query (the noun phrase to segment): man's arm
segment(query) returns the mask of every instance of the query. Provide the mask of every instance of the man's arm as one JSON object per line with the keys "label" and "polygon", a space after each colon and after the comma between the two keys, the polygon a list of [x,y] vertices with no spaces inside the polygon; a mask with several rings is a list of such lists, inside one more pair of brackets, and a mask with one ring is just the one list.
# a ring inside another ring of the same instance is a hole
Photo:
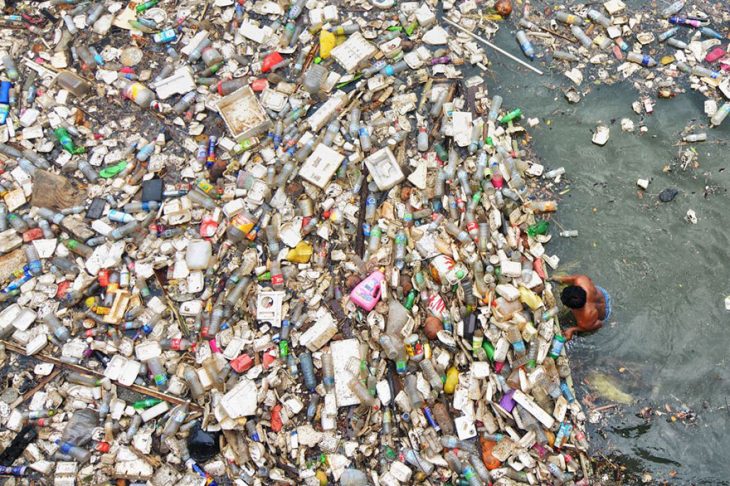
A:
{"label": "man's arm", "polygon": [[575,284],[577,280],[580,276],[578,275],[558,275],[560,276],[556,276],[552,277],[552,279],[560,283]]}
{"label": "man's arm", "polygon": [[580,332],[591,332],[597,330],[603,326],[603,322],[597,319],[592,325],[583,327],[575,326],[571,327],[567,329],[563,332],[564,337],[568,340],[572,339],[573,334]]}

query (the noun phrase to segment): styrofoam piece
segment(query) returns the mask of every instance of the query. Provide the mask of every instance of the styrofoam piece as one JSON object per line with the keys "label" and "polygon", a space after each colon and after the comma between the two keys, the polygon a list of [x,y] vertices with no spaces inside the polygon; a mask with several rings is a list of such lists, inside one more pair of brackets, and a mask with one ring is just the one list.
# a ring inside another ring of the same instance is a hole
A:
{"label": "styrofoam piece", "polygon": [[225,394],[221,400],[221,406],[228,416],[233,419],[241,417],[255,415],[257,407],[257,388],[255,383],[244,375],[240,380],[229,392]]}
{"label": "styrofoam piece", "polygon": [[299,175],[305,180],[323,189],[329,182],[344,160],[345,156],[333,149],[323,144],[318,144],[312,154],[306,160],[299,170]]}
{"label": "styrofoam piece", "polygon": [[245,86],[218,100],[216,107],[225,122],[228,129],[234,139],[238,141],[253,137],[266,131],[270,125],[271,121],[268,115],[259,102],[250,86]]}
{"label": "styrofoam piece", "polygon": [[379,190],[384,191],[389,190],[397,184],[403,181],[405,177],[397,161],[390,148],[386,147],[379,150],[369,156],[364,161],[368,168]]}
{"label": "styrofoam piece", "polygon": [[338,408],[348,406],[360,404],[360,401],[354,393],[350,390],[349,384],[353,377],[359,367],[354,370],[352,368],[351,363],[359,363],[360,359],[359,348],[359,341],[356,339],[348,339],[339,341],[333,341],[330,346],[330,350],[333,358],[333,362],[335,382],[335,392]]}

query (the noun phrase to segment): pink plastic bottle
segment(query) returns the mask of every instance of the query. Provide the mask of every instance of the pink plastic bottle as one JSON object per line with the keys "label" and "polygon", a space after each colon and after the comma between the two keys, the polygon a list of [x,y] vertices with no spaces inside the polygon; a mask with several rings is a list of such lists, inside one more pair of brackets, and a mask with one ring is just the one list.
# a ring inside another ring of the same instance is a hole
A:
{"label": "pink plastic bottle", "polygon": [[384,280],[384,275],[379,271],[375,271],[355,287],[350,294],[350,299],[358,306],[367,311],[371,311],[375,306],[379,300],[381,295],[381,285]]}

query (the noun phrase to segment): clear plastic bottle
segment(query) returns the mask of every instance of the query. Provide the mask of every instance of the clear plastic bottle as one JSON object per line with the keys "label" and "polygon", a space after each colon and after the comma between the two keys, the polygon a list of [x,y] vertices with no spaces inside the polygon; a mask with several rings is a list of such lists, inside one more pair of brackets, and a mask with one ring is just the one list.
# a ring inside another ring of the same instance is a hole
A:
{"label": "clear plastic bottle", "polygon": [[572,34],[577,38],[584,48],[590,49],[592,45],[592,39],[586,35],[582,29],[576,25],[572,25],[571,30]]}
{"label": "clear plastic bottle", "polygon": [[349,383],[348,386],[350,389],[357,397],[360,400],[361,404],[370,407],[376,406],[376,402],[375,398],[371,395],[369,391],[357,377],[353,377]]}
{"label": "clear plastic bottle", "polygon": [[336,137],[340,130],[340,124],[339,120],[335,119],[328,124],[326,132],[322,143],[326,146],[331,147],[334,142]]}
{"label": "clear plastic bottle", "polygon": [[659,13],[662,17],[667,18],[679,13],[685,5],[685,0],[678,0],[669,5]]}
{"label": "clear plastic bottle", "polygon": [[78,163],[78,168],[79,170],[89,182],[94,183],[98,180],[98,174],[96,170],[91,165],[87,160],[80,160]]}
{"label": "clear plastic bottle", "polygon": [[404,231],[400,230],[396,235],[395,240],[395,255],[394,259],[396,268],[402,270],[405,265],[407,238],[407,237]]}
{"label": "clear plastic bottle", "polygon": [[503,99],[500,95],[495,95],[492,99],[488,116],[488,121],[495,121],[497,118],[502,105]]}
{"label": "clear plastic bottle", "polygon": [[221,53],[214,47],[208,47],[202,49],[201,57],[206,66],[210,67],[223,61],[223,57]]}
{"label": "clear plastic bottle", "polygon": [[153,357],[145,361],[145,363],[147,366],[148,372],[152,377],[156,385],[160,389],[164,389],[167,387],[168,381],[167,373],[160,360],[159,357]]}
{"label": "clear plastic bottle", "polygon": [[54,314],[50,313],[44,317],[44,323],[48,326],[55,337],[60,341],[64,343],[69,341],[71,337],[70,330],[64,326],[58,318]]}
{"label": "clear plastic bottle", "polygon": [[634,52],[629,52],[626,57],[627,61],[639,64],[645,67],[653,67],[657,65],[657,63],[651,56],[638,53]]}
{"label": "clear plastic bottle", "polygon": [[426,358],[419,362],[419,366],[421,369],[425,378],[431,386],[435,394],[438,395],[443,391],[443,382],[440,376],[436,370],[431,360]]}
{"label": "clear plastic bottle", "polygon": [[372,149],[372,142],[369,127],[364,125],[359,128],[358,133],[360,144],[361,150],[366,153],[370,152]]}
{"label": "clear plastic bottle", "polygon": [[335,383],[334,366],[333,357],[331,352],[326,352],[322,354],[322,364],[323,384],[326,391],[333,391]]}
{"label": "clear plastic bottle", "polygon": [[328,74],[327,68],[320,64],[312,64],[304,75],[302,84],[304,89],[312,95],[319,93],[323,84],[327,78]]}
{"label": "clear plastic bottle", "polygon": [[24,250],[28,264],[29,270],[32,275],[37,276],[42,273],[42,263],[39,256],[38,252],[32,243],[24,245]]}
{"label": "clear plastic bottle", "polygon": [[71,457],[80,463],[83,464],[90,460],[91,454],[88,450],[74,445],[68,442],[62,442],[59,438],[54,442],[59,445],[59,452],[66,455]]}
{"label": "clear plastic bottle", "polygon": [[579,16],[571,14],[565,11],[559,11],[555,13],[555,19],[562,23],[570,25],[583,25],[586,20]]}
{"label": "clear plastic bottle", "polygon": [[683,50],[688,48],[688,44],[675,38],[671,38],[667,39],[666,44],[671,46],[677,49]]}
{"label": "clear plastic bottle", "polygon": [[305,385],[310,392],[314,391],[317,385],[317,382],[314,370],[314,367],[311,354],[308,351],[301,354],[299,360],[300,365]]}
{"label": "clear plastic bottle", "polygon": [[349,133],[353,138],[359,135],[360,127],[361,110],[357,106],[351,110],[350,116]]}
{"label": "clear plastic bottle", "polygon": [[188,366],[185,370],[183,376],[188,385],[190,391],[193,398],[197,401],[204,397],[205,390],[199,379],[197,372],[193,368]]}
{"label": "clear plastic bottle", "polygon": [[587,12],[587,16],[593,21],[601,25],[606,28],[609,28],[612,24],[611,20],[604,15],[600,12],[594,9],[589,9]]}
{"label": "clear plastic bottle", "polygon": [[532,44],[529,40],[526,33],[520,29],[516,35],[517,41],[526,57],[527,57],[531,60],[535,60],[535,53],[534,48]]}
{"label": "clear plastic bottle", "polygon": [[710,122],[713,127],[717,127],[717,126],[721,125],[730,112],[730,102],[726,102],[719,108],[711,118]]}
{"label": "clear plastic bottle", "polygon": [[707,134],[703,132],[699,133],[689,134],[683,137],[683,141],[688,142],[695,142],[706,141],[707,139]]}
{"label": "clear plastic bottle", "polygon": [[117,85],[121,91],[122,96],[132,101],[139,106],[146,109],[150,108],[156,100],[156,97],[154,92],[142,83],[136,82],[122,78],[117,81]]}
{"label": "clear plastic bottle", "polygon": [[427,128],[424,126],[418,127],[417,144],[417,148],[420,152],[424,152],[428,151],[429,147],[429,141]]}

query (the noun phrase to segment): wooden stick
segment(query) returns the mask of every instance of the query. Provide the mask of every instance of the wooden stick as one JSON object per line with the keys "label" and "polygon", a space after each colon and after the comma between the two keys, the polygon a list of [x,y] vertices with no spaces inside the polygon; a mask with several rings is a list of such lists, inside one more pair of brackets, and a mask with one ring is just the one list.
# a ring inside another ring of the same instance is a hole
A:
{"label": "wooden stick", "polygon": [[[11,351],[17,354],[49,363],[74,371],[102,378],[106,378],[103,373],[78,365],[62,361],[54,357],[43,354],[28,355],[22,348],[12,343],[2,340],[0,343],[4,344],[7,350]],[[115,384],[132,391],[178,405],[188,403],[191,410],[202,412],[202,407],[185,399],[171,395],[143,386],[133,384],[131,385],[125,385],[115,381]]]}

